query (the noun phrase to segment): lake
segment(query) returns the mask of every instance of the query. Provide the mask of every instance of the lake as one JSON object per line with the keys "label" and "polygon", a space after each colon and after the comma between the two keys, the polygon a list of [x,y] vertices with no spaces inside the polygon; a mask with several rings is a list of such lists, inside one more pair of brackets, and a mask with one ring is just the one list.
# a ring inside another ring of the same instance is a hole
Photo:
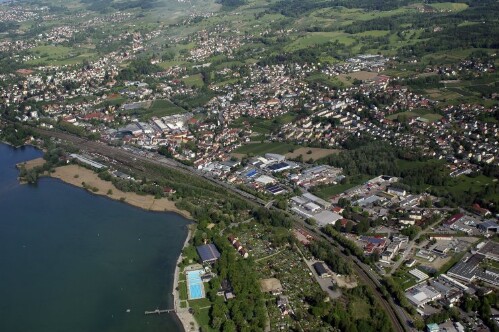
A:
{"label": "lake", "polygon": [[42,156],[40,151],[32,147],[14,148],[0,142],[0,331],[9,332],[24,331],[42,332],[69,331],[73,332],[126,331],[182,331],[181,324],[173,314],[145,316],[143,311],[173,307],[172,286],[176,261],[187,235],[187,225],[190,221],[174,213],[158,213],[148,212],[105,197],[95,195],[52,178],[41,178],[36,186],[18,184],[15,164]]}

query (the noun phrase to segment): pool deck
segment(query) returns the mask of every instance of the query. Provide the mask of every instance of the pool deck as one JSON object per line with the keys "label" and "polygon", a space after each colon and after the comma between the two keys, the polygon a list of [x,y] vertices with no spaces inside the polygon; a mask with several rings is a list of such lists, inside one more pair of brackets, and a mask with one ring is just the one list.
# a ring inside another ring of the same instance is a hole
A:
{"label": "pool deck", "polygon": [[[180,306],[180,300],[179,287],[179,277],[181,272],[179,266],[183,259],[182,253],[180,253],[176,266],[175,270],[173,288],[172,293],[174,297],[174,304],[175,312],[182,324],[185,332],[195,331],[199,331],[199,326],[194,317],[189,311],[188,305],[185,309]],[[184,244],[183,248],[186,247],[193,234],[192,229],[189,225],[189,232]]]}

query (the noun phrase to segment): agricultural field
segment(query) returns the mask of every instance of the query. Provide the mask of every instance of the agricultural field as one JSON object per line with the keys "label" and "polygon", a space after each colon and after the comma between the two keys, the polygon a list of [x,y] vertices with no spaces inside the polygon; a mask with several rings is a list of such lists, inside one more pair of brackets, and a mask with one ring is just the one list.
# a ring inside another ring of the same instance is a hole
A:
{"label": "agricultural field", "polygon": [[341,151],[339,150],[333,149],[311,148],[305,147],[301,147],[291,152],[289,152],[285,154],[286,157],[292,159],[299,157],[301,155],[305,161],[311,159],[314,161],[321,159],[329,155],[338,153]]}
{"label": "agricultural field", "polygon": [[81,63],[85,60],[93,59],[96,55],[92,49],[74,48],[62,46],[44,45],[33,48],[29,52],[37,58],[31,59],[27,63],[31,65],[55,65],[60,66],[65,65],[69,65]]}

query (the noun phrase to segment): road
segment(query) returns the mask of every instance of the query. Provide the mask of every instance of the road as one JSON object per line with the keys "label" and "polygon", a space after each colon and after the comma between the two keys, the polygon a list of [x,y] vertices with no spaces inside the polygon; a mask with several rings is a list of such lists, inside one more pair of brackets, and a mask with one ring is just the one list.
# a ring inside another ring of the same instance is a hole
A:
{"label": "road", "polygon": [[[37,128],[31,128],[40,134],[61,139],[72,143],[83,150],[100,154],[113,159],[125,165],[143,172],[145,170],[137,165],[137,161],[143,162],[174,169],[181,172],[191,175],[196,175],[212,182],[236,194],[253,203],[264,206],[268,203],[225,182],[212,178],[201,172],[193,168],[180,163],[171,159],[167,159],[158,155],[153,158],[148,158],[144,152],[140,150],[141,154],[129,151],[122,148],[113,147],[97,141],[92,141],[75,136],[67,133],[59,132]],[[354,261],[352,265],[359,278],[370,288],[380,304],[391,320],[394,330],[402,332],[411,330],[407,323],[412,320],[405,312],[402,308],[395,304],[391,298],[387,300],[382,296],[381,287],[380,276],[373,272],[370,266],[363,264],[357,257],[347,255],[342,251],[344,250],[336,241],[322,233],[316,228],[307,224],[301,219],[285,210],[282,210],[274,206],[269,208],[281,211],[288,215],[295,224],[297,226],[312,234],[317,239],[322,239],[339,248],[338,252],[341,257],[348,261]]]}
{"label": "road", "polygon": [[436,226],[442,221],[443,217],[437,220],[437,221],[430,225],[424,230],[418,233],[414,239],[410,241],[409,242],[406,248],[403,256],[396,262],[395,262],[388,275],[392,275],[400,266],[407,258],[411,253],[416,241],[423,235],[428,233]]}

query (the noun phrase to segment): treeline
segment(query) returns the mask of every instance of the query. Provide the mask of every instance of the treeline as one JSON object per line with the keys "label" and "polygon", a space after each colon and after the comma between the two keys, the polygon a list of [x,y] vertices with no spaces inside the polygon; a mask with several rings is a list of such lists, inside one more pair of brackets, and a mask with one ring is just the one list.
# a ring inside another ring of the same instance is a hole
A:
{"label": "treeline", "polygon": [[262,207],[260,207],[252,211],[252,216],[260,223],[264,225],[278,227],[291,228],[292,222],[289,217],[287,217],[283,212],[277,211],[268,210]]}
{"label": "treeline", "polygon": [[14,30],[19,28],[19,24],[16,23],[11,21],[6,21],[8,22],[0,22],[0,33],[6,32],[10,30]]}
{"label": "treeline", "polygon": [[55,167],[63,165],[65,162],[60,158],[65,155],[63,150],[59,148],[52,147],[47,150],[44,155],[45,162],[42,166],[37,166],[28,170],[22,166],[20,168],[19,178],[24,181],[31,184],[36,184],[38,180],[41,175],[47,172],[51,172]]}
{"label": "treeline", "polygon": [[[383,174],[399,177],[403,177],[402,182],[411,187],[425,184],[439,186],[445,185],[449,182],[450,178],[444,164],[438,161],[418,156],[418,152],[398,148],[382,142],[374,142],[366,143],[365,139],[352,138],[344,144],[345,148],[354,148],[335,155],[330,155],[321,161],[333,166],[343,168],[344,172],[349,175],[365,174],[375,176]],[[410,161],[415,162],[409,167],[401,167],[399,161]]]}
{"label": "treeline", "polygon": [[103,180],[112,182],[115,187],[120,190],[124,192],[134,192],[140,195],[147,195],[147,194],[155,196],[155,198],[160,198],[164,196],[164,192],[162,187],[154,183],[147,182],[145,178],[140,181],[130,180],[118,178],[113,176],[106,170],[105,170],[98,173],[99,178]]}
{"label": "treeline", "polygon": [[74,135],[92,140],[96,140],[100,138],[100,134],[96,132],[97,133],[88,132],[84,127],[76,126],[70,123],[62,121],[61,121],[56,124],[56,128]]}
{"label": "treeline", "polygon": [[225,7],[229,8],[233,8],[238,7],[242,5],[246,4],[246,0],[217,0],[216,2],[220,4]]}
{"label": "treeline", "polygon": [[23,145],[28,137],[33,135],[33,130],[26,128],[19,124],[11,124],[13,125],[8,125],[2,128],[0,132],[0,139],[11,144],[15,146],[19,146]]}

